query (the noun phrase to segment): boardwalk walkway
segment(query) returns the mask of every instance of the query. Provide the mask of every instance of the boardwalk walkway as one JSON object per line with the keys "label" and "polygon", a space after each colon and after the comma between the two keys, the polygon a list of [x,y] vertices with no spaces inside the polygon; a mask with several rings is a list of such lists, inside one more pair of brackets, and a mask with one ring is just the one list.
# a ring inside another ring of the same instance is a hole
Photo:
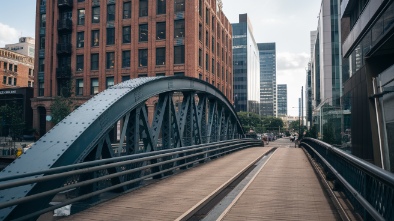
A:
{"label": "boardwalk walkway", "polygon": [[294,148],[294,144],[285,139],[269,143],[268,147],[261,147],[251,148],[234,153],[147,186],[71,216],[59,220],[175,220],[180,220],[187,214],[195,210],[204,202],[209,199],[236,177],[236,174],[242,173],[250,165],[254,165],[257,160],[273,147],[279,147],[266,161],[265,165],[256,174],[219,218],[225,220],[339,220],[337,213],[319,183],[318,179],[302,149]]}
{"label": "boardwalk walkway", "polygon": [[339,216],[327,198],[309,162],[302,149],[298,148],[279,148],[263,168],[243,194],[234,204],[222,220],[320,220],[338,220]]}

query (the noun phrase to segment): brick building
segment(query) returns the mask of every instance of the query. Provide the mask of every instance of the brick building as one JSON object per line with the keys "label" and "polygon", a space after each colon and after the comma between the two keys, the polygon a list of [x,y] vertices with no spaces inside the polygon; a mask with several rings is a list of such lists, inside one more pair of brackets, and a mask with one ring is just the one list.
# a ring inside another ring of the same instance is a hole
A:
{"label": "brick building", "polygon": [[34,77],[33,79],[34,62],[34,58],[4,49],[0,49],[0,80],[1,78],[0,89],[20,87],[33,87]]}
{"label": "brick building", "polygon": [[37,0],[36,35],[36,83],[32,105],[34,113],[34,127],[39,128],[45,126],[47,132],[53,125],[49,122],[45,122],[44,115],[50,115],[50,107],[51,101],[54,96],[71,94],[78,105],[86,101],[95,94],[113,85],[132,78],[151,76],[163,76],[182,75],[202,79],[216,86],[232,101],[232,51],[231,26],[221,9],[222,5],[220,0],[88,0],[57,0],[51,1]]}

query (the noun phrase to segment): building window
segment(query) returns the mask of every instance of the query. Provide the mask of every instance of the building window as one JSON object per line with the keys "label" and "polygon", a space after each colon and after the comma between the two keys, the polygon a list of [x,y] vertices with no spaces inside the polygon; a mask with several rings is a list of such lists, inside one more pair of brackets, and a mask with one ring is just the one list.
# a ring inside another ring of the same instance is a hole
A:
{"label": "building window", "polygon": [[184,37],[185,31],[185,22],[182,18],[182,20],[176,20],[174,23],[174,37],[176,38],[180,37]]}
{"label": "building window", "polygon": [[28,87],[33,87],[33,85],[31,81],[28,81]]}
{"label": "building window", "polygon": [[126,51],[122,51],[122,68],[126,68],[130,67],[130,50],[124,50]]}
{"label": "building window", "polygon": [[202,80],[202,75],[203,74],[199,73],[199,79]]}
{"label": "building window", "polygon": [[12,71],[13,69],[13,64],[9,64],[9,70]]}
{"label": "building window", "polygon": [[8,85],[12,85],[12,79],[14,78],[10,77],[8,79]]}
{"label": "building window", "polygon": [[92,23],[99,23],[100,21],[100,7],[98,6],[96,7],[92,7]]}
{"label": "building window", "polygon": [[9,63],[5,62],[2,64],[4,65],[4,69],[7,69],[8,68],[8,64]]}
{"label": "building window", "polygon": [[97,53],[95,54],[91,54],[91,70],[98,70],[99,64],[98,66],[99,58],[99,54]]}
{"label": "building window", "polygon": [[76,95],[78,96],[83,95],[83,79],[76,79]]}
{"label": "building window", "polygon": [[39,61],[39,67],[38,71],[40,72],[44,72],[45,64],[45,62],[43,58],[40,58]]}
{"label": "building window", "polygon": [[39,48],[41,49],[45,49],[45,36],[40,36],[40,44]]}
{"label": "building window", "polygon": [[79,71],[83,71],[84,67],[84,55],[77,55],[76,58],[76,70]]}
{"label": "building window", "polygon": [[115,60],[114,52],[107,52],[106,55],[106,69],[112,69],[114,68]]}
{"label": "building window", "polygon": [[209,70],[209,57],[207,53],[206,56],[205,63],[206,61],[205,67],[208,72]]}
{"label": "building window", "polygon": [[14,66],[14,72],[17,72],[17,67],[19,66],[15,65]]}
{"label": "building window", "polygon": [[185,50],[184,45],[180,45],[182,46],[175,46],[174,49],[174,64],[184,64],[185,60]]}
{"label": "building window", "polygon": [[199,49],[199,66],[202,67],[203,63],[203,57],[202,59],[203,54],[202,53],[202,49]]}
{"label": "building window", "polygon": [[123,27],[122,33],[123,37],[123,43],[130,43],[131,41],[131,26],[127,26]]}
{"label": "building window", "polygon": [[139,16],[141,17],[148,16],[148,0],[140,0],[139,3]]}
{"label": "building window", "polygon": [[85,0],[78,0],[78,2],[85,2]]}
{"label": "building window", "polygon": [[114,85],[114,77],[106,77],[106,89],[107,89],[112,86]]}
{"label": "building window", "polygon": [[99,83],[98,78],[92,78],[91,81],[91,95],[94,95],[99,93]]}
{"label": "building window", "polygon": [[185,0],[175,0],[174,2],[175,8],[175,12],[181,12],[185,11]]}
{"label": "building window", "polygon": [[148,63],[148,50],[146,49],[139,49],[139,67],[146,67]]}
{"label": "building window", "polygon": [[115,4],[111,4],[107,5],[107,21],[114,21],[115,19]]}
{"label": "building window", "polygon": [[156,65],[165,65],[165,54],[166,52],[164,47],[162,48],[156,48]]}
{"label": "building window", "polygon": [[206,24],[209,25],[210,15],[209,10],[210,9],[206,8],[206,16],[205,21],[206,19]]}
{"label": "building window", "polygon": [[77,24],[80,25],[84,25],[85,23],[85,9],[78,9],[78,17]]}
{"label": "building window", "polygon": [[146,74],[138,74],[138,78],[145,77],[149,76]]}
{"label": "building window", "polygon": [[3,76],[3,84],[7,84],[7,76]]}
{"label": "building window", "polygon": [[206,38],[205,46],[208,47],[209,47],[209,36],[208,31],[206,31],[205,40]]}
{"label": "building window", "polygon": [[215,26],[215,17],[212,17],[211,27],[214,32]]}
{"label": "building window", "polygon": [[157,78],[159,76],[165,76],[165,73],[156,73]]}
{"label": "building window", "polygon": [[215,61],[213,57],[212,59],[212,64],[211,62],[212,68],[211,70],[212,74],[215,74]]}
{"label": "building window", "polygon": [[38,86],[38,96],[44,96],[44,81],[39,81]]}
{"label": "building window", "polygon": [[215,51],[215,39],[216,38],[212,37],[211,47],[213,54]]}
{"label": "building window", "polygon": [[115,44],[115,28],[107,28],[107,45],[111,45]]}
{"label": "building window", "polygon": [[29,67],[29,73],[28,74],[29,76],[33,76],[33,69],[30,69]]}
{"label": "building window", "polygon": [[99,30],[92,30],[92,46],[99,46]]}
{"label": "building window", "polygon": [[130,79],[130,76],[122,76],[121,79],[122,77],[122,82],[126,81]]}
{"label": "building window", "polygon": [[83,31],[81,32],[77,32],[77,48],[83,48],[84,46],[84,33]]}
{"label": "building window", "polygon": [[184,73],[185,72],[174,72],[174,76],[185,76]]}
{"label": "building window", "polygon": [[164,22],[160,22],[156,23],[156,38],[157,40],[161,40],[166,39],[166,23]]}
{"label": "building window", "polygon": [[157,14],[165,14],[166,12],[166,0],[157,0]]}
{"label": "building window", "polygon": [[148,40],[148,24],[141,24],[143,25],[139,25],[139,42],[149,41]]}
{"label": "building window", "polygon": [[46,26],[46,14],[41,14],[41,20],[40,27],[45,28]]}
{"label": "building window", "polygon": [[202,24],[199,24],[199,41],[201,41],[202,43],[203,39],[202,28]]}
{"label": "building window", "polygon": [[127,19],[131,18],[131,2],[124,2],[123,5],[123,19]]}

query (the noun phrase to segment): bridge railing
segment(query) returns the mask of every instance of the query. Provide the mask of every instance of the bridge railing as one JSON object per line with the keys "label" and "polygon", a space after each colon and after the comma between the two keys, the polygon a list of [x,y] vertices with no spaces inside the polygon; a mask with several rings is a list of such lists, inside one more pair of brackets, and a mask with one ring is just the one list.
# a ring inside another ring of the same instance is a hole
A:
{"label": "bridge railing", "polygon": [[302,140],[300,145],[307,150],[310,155],[328,172],[340,183],[341,191],[343,191],[352,204],[355,210],[366,220],[391,220],[394,216],[394,176],[393,174],[359,158],[340,150],[328,144],[318,140],[310,138],[306,138]]}
{"label": "bridge railing", "polygon": [[6,190],[20,187],[26,185],[33,185],[40,182],[48,183],[59,182],[65,183],[61,187],[48,190],[44,192],[36,192],[25,197],[5,202],[0,200],[0,210],[7,209],[17,205],[28,205],[35,202],[39,203],[40,199],[49,197],[52,198],[61,193],[70,192],[69,196],[56,205],[48,205],[46,208],[24,214],[13,215],[12,217],[0,217],[0,220],[7,219],[18,220],[33,219],[37,218],[42,214],[67,205],[81,203],[85,205],[98,202],[103,198],[108,197],[108,193],[119,194],[126,192],[141,185],[143,181],[151,180],[153,178],[158,178],[175,173],[178,169],[185,169],[194,165],[205,162],[238,150],[254,146],[263,146],[261,141],[249,139],[232,140],[163,150],[131,155],[98,160],[71,165],[25,174],[16,175],[0,178],[0,190]]}

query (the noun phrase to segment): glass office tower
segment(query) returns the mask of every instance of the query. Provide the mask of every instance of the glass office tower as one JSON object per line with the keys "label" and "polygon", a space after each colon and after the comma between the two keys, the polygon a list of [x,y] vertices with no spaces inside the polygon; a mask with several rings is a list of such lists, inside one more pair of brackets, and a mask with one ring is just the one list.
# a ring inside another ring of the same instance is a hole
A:
{"label": "glass office tower", "polygon": [[277,103],[276,80],[276,43],[258,43],[259,54],[260,60],[260,114],[263,116],[278,116],[277,109]]}
{"label": "glass office tower", "polygon": [[233,83],[234,95],[234,104],[237,112],[242,111],[253,112],[259,114],[259,88],[260,76],[259,57],[257,45],[253,36],[253,29],[249,20],[246,14],[239,14],[239,23],[232,24],[233,32],[233,73],[234,79]]}
{"label": "glass office tower", "polygon": [[277,90],[278,108],[278,116],[287,116],[287,84],[278,84],[277,86]]}

